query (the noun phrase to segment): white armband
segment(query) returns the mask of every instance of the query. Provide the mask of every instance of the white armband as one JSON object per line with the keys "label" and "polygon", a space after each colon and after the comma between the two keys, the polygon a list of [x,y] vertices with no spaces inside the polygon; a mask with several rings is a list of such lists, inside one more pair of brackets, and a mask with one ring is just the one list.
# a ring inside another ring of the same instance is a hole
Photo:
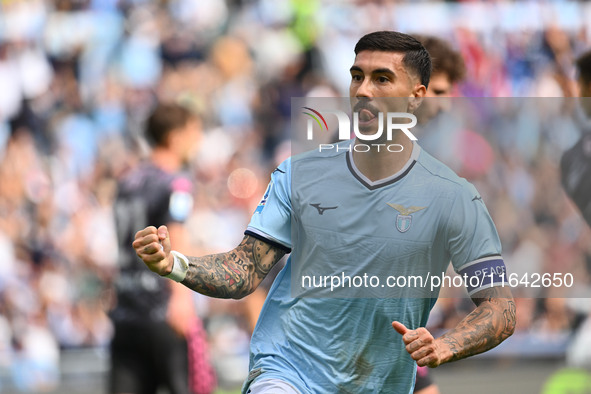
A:
{"label": "white armband", "polygon": [[185,279],[189,266],[189,262],[186,256],[179,252],[173,250],[171,253],[174,257],[173,266],[172,271],[168,275],[164,275],[164,277],[171,279],[177,282],[181,282]]}

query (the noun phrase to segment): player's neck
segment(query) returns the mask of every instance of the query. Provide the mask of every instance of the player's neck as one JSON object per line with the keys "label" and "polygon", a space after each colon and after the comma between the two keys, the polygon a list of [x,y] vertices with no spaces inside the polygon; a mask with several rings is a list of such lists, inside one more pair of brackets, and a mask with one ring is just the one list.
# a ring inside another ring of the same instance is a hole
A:
{"label": "player's neck", "polygon": [[[361,144],[370,146],[370,151],[363,152],[366,148],[353,150],[353,160],[358,170],[371,181],[376,181],[387,178],[397,173],[403,168],[410,158],[413,150],[413,142],[404,135],[391,141],[381,142],[372,142],[355,140],[355,145]],[[390,144],[390,150],[387,149]]]}
{"label": "player's neck", "polygon": [[178,155],[172,151],[168,149],[159,148],[155,148],[151,155],[151,161],[159,168],[167,172],[173,173],[179,171],[182,166],[182,162]]}

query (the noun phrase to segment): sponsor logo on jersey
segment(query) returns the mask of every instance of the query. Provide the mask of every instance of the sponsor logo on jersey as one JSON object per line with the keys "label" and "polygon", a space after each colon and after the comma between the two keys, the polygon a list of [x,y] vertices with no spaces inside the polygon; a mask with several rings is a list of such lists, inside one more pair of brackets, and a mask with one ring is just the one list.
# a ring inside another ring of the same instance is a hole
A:
{"label": "sponsor logo on jersey", "polygon": [[322,204],[318,203],[310,203],[309,205],[317,209],[319,214],[319,215],[323,215],[326,210],[331,210],[336,209],[339,207],[337,206],[327,207],[323,207],[319,206]]}

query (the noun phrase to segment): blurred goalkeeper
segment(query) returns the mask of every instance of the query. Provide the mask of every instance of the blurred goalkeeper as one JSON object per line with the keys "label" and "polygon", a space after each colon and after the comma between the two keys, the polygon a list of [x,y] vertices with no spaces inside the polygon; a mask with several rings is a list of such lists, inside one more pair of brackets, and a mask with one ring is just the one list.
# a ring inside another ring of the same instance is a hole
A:
{"label": "blurred goalkeeper", "polygon": [[[271,181],[245,232],[243,242],[230,252],[200,257],[187,257],[171,248],[171,235],[165,226],[144,228],[137,233],[133,246],[148,268],[205,295],[227,298],[243,298],[254,290],[278,260],[293,250],[285,268],[278,275],[269,293],[251,340],[250,372],[243,388],[244,393],[294,393],[367,392],[412,393],[417,365],[433,367],[489,350],[511,335],[515,325],[515,305],[508,287],[500,287],[504,267],[498,235],[482,199],[473,186],[424,151],[398,129],[389,141],[404,147],[396,154],[385,150],[356,151],[359,138],[340,143],[337,151],[308,153],[286,160],[271,175]],[[451,263],[458,273],[476,278],[483,272],[496,273],[487,285],[467,288],[477,307],[453,329],[436,339],[424,327],[435,299],[426,297],[406,298],[337,298],[291,297],[294,254],[303,262],[338,266],[347,259],[361,272],[371,272],[377,265],[397,271],[417,265],[430,266],[439,272]],[[431,61],[428,53],[416,38],[397,32],[383,31],[368,34],[357,42],[351,76],[350,91],[351,103],[358,111],[359,129],[362,134],[373,134],[379,126],[378,110],[411,113],[419,106],[429,84]],[[291,176],[295,174],[308,174],[307,182],[291,184]],[[401,98],[387,101],[396,107],[386,108],[380,97]]]}

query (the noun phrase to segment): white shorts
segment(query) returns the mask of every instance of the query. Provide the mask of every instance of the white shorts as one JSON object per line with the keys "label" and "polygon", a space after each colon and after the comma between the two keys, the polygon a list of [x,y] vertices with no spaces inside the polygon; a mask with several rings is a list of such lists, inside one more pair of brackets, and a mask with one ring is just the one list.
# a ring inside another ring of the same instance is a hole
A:
{"label": "white shorts", "polygon": [[277,379],[262,379],[250,385],[249,389],[247,390],[247,394],[301,394],[293,386],[281,380]]}

